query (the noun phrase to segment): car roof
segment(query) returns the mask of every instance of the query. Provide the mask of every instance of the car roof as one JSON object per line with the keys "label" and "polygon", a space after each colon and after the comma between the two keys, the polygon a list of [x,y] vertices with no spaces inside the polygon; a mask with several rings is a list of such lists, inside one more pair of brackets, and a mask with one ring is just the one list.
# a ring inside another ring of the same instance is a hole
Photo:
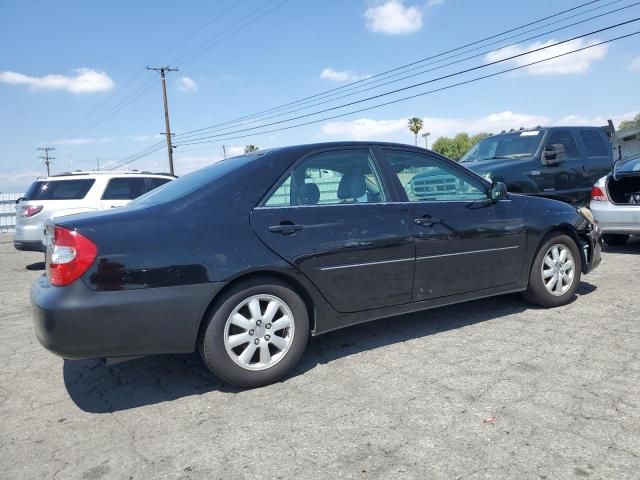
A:
{"label": "car roof", "polygon": [[128,176],[136,178],[137,177],[171,178],[172,179],[176,178],[175,176],[167,173],[158,173],[142,171],[78,171],[74,172],[64,172],[59,174],[38,178],[37,181],[53,181],[88,178],[105,178]]}

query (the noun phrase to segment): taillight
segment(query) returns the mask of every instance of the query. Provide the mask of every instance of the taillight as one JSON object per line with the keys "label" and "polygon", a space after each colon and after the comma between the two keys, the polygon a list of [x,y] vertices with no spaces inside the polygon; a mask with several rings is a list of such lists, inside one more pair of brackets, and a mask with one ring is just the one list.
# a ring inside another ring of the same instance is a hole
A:
{"label": "taillight", "polygon": [[51,284],[55,286],[65,286],[71,284],[79,278],[86,272],[97,256],[97,247],[92,241],[75,231],[55,225],[53,239],[51,246],[49,266],[49,275]]}
{"label": "taillight", "polygon": [[607,197],[602,188],[597,185],[592,186],[591,195],[591,200],[596,201],[607,201]]}
{"label": "taillight", "polygon": [[37,214],[41,211],[42,211],[43,207],[42,205],[28,205],[22,207],[20,213],[21,217],[31,217]]}

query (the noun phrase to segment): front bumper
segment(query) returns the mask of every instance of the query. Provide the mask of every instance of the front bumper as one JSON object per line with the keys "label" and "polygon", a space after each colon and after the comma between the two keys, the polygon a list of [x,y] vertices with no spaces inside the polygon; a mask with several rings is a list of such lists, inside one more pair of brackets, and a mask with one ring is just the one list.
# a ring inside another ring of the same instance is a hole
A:
{"label": "front bumper", "polygon": [[602,233],[597,224],[591,224],[591,229],[585,232],[581,232],[580,236],[583,265],[582,266],[582,272],[586,274],[592,271],[599,266],[601,259]]}
{"label": "front bumper", "polygon": [[36,338],[46,349],[64,358],[75,359],[114,357],[168,353],[186,353],[194,351],[200,324],[211,300],[224,284],[216,283],[105,292],[97,292],[90,289],[80,279],[67,287],[53,287],[44,275],[34,282],[31,289],[31,298]]}

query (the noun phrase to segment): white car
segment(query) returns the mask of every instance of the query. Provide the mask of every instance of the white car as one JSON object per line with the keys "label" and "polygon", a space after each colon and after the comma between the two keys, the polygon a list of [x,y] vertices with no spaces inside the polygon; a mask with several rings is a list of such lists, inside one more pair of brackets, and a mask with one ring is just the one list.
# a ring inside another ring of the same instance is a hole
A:
{"label": "white car", "polygon": [[19,250],[34,251],[45,251],[44,241],[43,222],[51,218],[124,206],[133,199],[174,179],[173,175],[131,171],[89,171],[85,172],[70,172],[37,180],[33,182],[23,197],[16,202],[16,223],[14,239],[14,247]]}
{"label": "white car", "polygon": [[598,225],[603,232],[603,240],[610,245],[622,245],[626,243],[630,235],[640,235],[640,128],[616,132],[612,139],[616,161],[612,173],[600,179],[592,188],[590,208]]}

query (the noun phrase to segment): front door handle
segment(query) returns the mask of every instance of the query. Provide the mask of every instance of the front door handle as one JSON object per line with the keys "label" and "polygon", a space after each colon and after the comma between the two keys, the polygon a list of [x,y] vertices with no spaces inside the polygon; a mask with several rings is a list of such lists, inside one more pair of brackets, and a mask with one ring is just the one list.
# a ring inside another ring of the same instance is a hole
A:
{"label": "front door handle", "polygon": [[429,227],[437,223],[439,223],[439,220],[435,219],[428,215],[424,215],[424,216],[417,218],[414,219],[414,223],[417,225],[423,226],[425,227]]}
{"label": "front door handle", "polygon": [[290,235],[295,233],[295,232],[303,229],[303,226],[290,223],[284,223],[284,222],[278,225],[268,226],[268,230],[273,233],[279,233],[285,235]]}

